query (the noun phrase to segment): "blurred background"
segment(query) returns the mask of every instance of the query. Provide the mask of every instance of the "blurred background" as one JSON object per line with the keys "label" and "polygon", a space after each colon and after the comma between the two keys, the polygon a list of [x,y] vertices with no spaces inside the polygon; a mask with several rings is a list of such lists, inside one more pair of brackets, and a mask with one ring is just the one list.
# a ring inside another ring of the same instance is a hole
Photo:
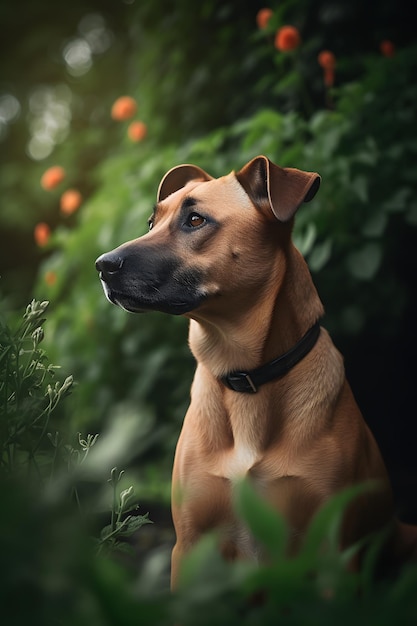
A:
{"label": "blurred background", "polygon": [[55,413],[53,427],[73,443],[79,433],[100,433],[100,438],[118,442],[118,456],[104,456],[107,473],[115,463],[126,468],[142,508],[170,536],[169,499],[170,473],[175,445],[187,405],[194,364],[187,348],[187,320],[158,314],[134,316],[112,306],[105,300],[93,263],[101,253],[145,232],[161,176],[180,162],[193,162],[217,177],[239,167],[261,153],[280,165],[318,171],[322,177],[321,193],[298,213],[294,238],[308,262],[326,309],[325,324],[343,354],[353,391],[382,450],[393,484],[398,511],[405,520],[417,522],[417,434],[415,401],[417,200],[416,70],[417,50],[411,2],[403,0],[286,0],[270,3],[230,0],[74,0],[60,4],[52,0],[2,1],[0,7],[0,287],[2,315],[13,321],[33,298],[50,301],[42,346],[50,359],[75,380],[72,394]]}

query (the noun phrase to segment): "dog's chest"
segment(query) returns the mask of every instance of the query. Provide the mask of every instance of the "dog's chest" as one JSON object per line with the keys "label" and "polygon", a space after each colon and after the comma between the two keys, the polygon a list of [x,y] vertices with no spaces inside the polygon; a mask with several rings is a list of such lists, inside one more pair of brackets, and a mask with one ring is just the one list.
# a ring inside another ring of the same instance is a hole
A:
{"label": "dog's chest", "polygon": [[[233,481],[242,478],[261,462],[265,452],[265,439],[266,417],[269,411],[260,398],[255,399],[244,394],[236,394],[232,392],[233,396],[225,398],[224,404],[220,405],[217,415],[223,415],[224,438],[218,438],[214,453],[212,457],[214,474]],[[206,420],[205,425],[211,425],[210,420]]]}
{"label": "dog's chest", "polygon": [[260,455],[255,448],[246,442],[235,442],[235,445],[230,449],[223,453],[220,466],[220,472],[222,476],[231,480],[239,479],[248,473],[259,459]]}

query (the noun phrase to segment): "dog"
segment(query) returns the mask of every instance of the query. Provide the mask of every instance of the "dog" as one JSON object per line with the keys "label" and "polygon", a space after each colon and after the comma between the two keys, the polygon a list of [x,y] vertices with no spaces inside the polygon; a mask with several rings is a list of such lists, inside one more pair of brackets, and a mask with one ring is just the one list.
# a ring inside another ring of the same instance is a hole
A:
{"label": "dog", "polygon": [[189,318],[189,346],[197,362],[190,403],[176,449],[172,485],[172,511],[177,540],[172,553],[172,587],[177,587],[181,559],[206,531],[220,530],[220,550],[226,559],[263,558],[260,550],[235,514],[233,504],[233,486],[238,479],[247,476],[261,495],[287,520],[291,533],[289,551],[296,551],[315,512],[332,495],[354,484],[377,481],[380,486],[357,498],[347,511],[342,528],[341,546],[347,546],[389,525],[392,530],[385,550],[395,560],[415,550],[417,530],[394,520],[393,501],[388,475],[376,443],[361,414],[345,376],[343,358],[320,323],[324,310],[305,261],[290,238],[297,208],[313,199],[322,181],[317,173],[277,166],[264,156],[258,156],[235,172],[216,179],[195,165],[183,164],[169,170],[160,183],[148,233],[97,258],[96,264],[107,299],[130,312],[160,311]]}

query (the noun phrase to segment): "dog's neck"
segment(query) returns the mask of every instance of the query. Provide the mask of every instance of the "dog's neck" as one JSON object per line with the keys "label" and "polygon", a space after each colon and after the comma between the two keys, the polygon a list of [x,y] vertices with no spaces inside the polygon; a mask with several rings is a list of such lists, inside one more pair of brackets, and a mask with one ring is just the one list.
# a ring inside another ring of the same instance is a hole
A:
{"label": "dog's neck", "polygon": [[[323,314],[323,307],[311,278],[307,265],[299,252],[291,245],[285,257],[285,270],[281,267],[281,279],[278,284],[270,282],[259,286],[241,302],[232,309],[226,306],[219,312],[214,311],[197,313],[190,322],[189,344],[194,356],[217,378],[235,369],[253,369],[281,355],[291,348]],[[271,292],[276,294],[271,299]],[[270,274],[276,276],[276,271]]]}

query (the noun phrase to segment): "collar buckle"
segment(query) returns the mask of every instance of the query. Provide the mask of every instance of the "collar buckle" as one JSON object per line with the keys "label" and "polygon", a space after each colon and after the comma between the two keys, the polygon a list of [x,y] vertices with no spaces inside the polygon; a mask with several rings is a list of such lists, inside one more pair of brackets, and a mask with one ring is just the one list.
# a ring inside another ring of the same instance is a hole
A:
{"label": "collar buckle", "polygon": [[222,381],[227,387],[233,391],[237,392],[246,393],[256,393],[258,389],[251,377],[249,373],[243,372],[235,372],[226,376],[222,377]]}

